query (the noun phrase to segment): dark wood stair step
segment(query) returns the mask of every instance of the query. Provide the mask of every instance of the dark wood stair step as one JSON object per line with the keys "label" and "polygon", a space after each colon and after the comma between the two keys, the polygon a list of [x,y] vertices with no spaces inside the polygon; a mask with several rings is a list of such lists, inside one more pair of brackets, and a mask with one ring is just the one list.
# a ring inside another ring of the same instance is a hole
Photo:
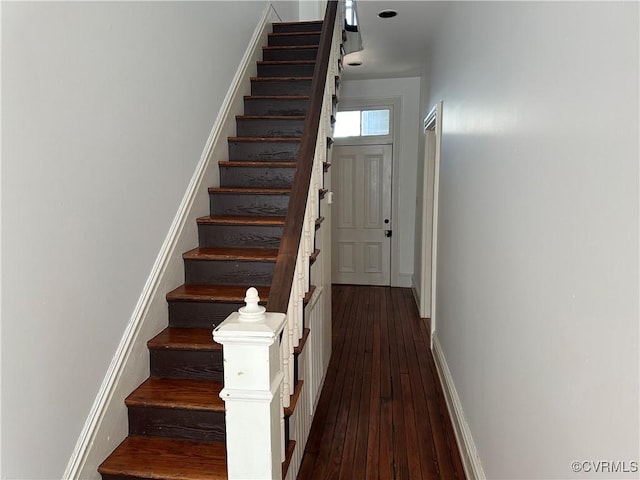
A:
{"label": "dark wood stair step", "polygon": [[[212,329],[226,319],[231,313],[235,312],[244,305],[244,298],[248,287],[243,285],[183,285],[170,292],[167,296],[169,315],[169,326],[176,327],[203,328],[207,331],[210,338]],[[266,305],[269,295],[269,286],[262,287],[258,286],[258,291],[261,299],[261,303]],[[150,351],[151,356],[155,353]]]}
{"label": "dark wood stair step", "polygon": [[237,133],[238,137],[277,138],[301,137],[302,136],[305,117],[297,115],[276,116],[274,115],[244,115],[236,117]]}
{"label": "dark wood stair step", "polygon": [[290,198],[290,189],[257,187],[213,187],[209,189],[210,201],[210,209],[211,215],[222,215],[255,216],[265,215],[268,216],[282,216],[286,215]]}
{"label": "dark wood stair step", "polygon": [[284,224],[285,216],[244,216],[222,215],[217,215],[215,216],[201,217],[197,219],[198,223],[214,225],[239,225],[256,227],[265,225],[270,226],[281,226]]}
{"label": "dark wood stair step", "polygon": [[224,401],[218,396],[224,385],[220,382],[203,380],[181,379],[149,378],[124,400],[127,407],[150,407],[225,412]]}
{"label": "dark wood stair step", "polygon": [[277,257],[277,249],[245,248],[239,248],[199,247],[183,254],[186,284],[207,285],[238,285],[257,286],[270,286]]}
{"label": "dark wood stair step", "polygon": [[296,162],[250,162],[227,161],[223,162],[219,162],[220,180],[221,186],[228,187],[236,186],[286,188],[290,189],[292,185],[296,167]]}
{"label": "dark wood stair step", "polygon": [[209,443],[184,440],[161,438],[130,436],[125,439],[98,469],[104,480],[130,480],[143,479],[166,480],[227,480],[226,448],[224,443]]}
{"label": "dark wood stair step", "polygon": [[[147,343],[149,350],[151,376],[161,378],[184,379],[192,379],[222,381],[224,374],[222,352],[222,347],[213,341],[212,337],[213,321],[200,328],[168,327]],[[216,317],[217,322],[221,322],[231,313],[241,307],[241,303],[231,305]],[[193,322],[193,311],[188,311],[182,314]],[[213,304],[209,310],[219,311],[221,304]]]}
{"label": "dark wood stair step", "polygon": [[263,46],[263,61],[302,60],[317,60],[318,45],[305,45],[301,46]]}
{"label": "dark wood stair step", "polygon": [[149,378],[124,401],[128,408],[129,434],[139,436],[162,437],[209,442],[224,442],[226,438],[225,417],[225,406],[219,395],[223,387],[222,381],[213,382],[206,380]]}
{"label": "dark wood stair step", "polygon": [[307,31],[305,32],[294,32],[272,33],[268,34],[268,45],[271,46],[294,45],[319,45],[321,31]]}
{"label": "dark wood stair step", "polygon": [[245,160],[254,161],[295,161],[300,147],[301,141],[301,137],[228,137],[229,161],[241,161]]}
{"label": "dark wood stair step", "polygon": [[188,328],[168,327],[152,339],[147,342],[148,349],[157,350],[181,350],[204,351],[222,350],[222,346],[212,339],[212,328]]}
{"label": "dark wood stair step", "polygon": [[251,95],[254,96],[310,96],[312,77],[251,77]]}
{"label": "dark wood stair step", "polygon": [[266,248],[278,248],[281,240],[285,215],[257,215],[214,215],[197,219],[199,243],[201,247],[227,246],[232,247],[236,246]]}
{"label": "dark wood stair step", "polygon": [[228,137],[228,142],[258,143],[292,143],[296,144],[301,142],[300,138],[294,137],[261,137],[239,136],[234,137]]}
{"label": "dark wood stair step", "polygon": [[[179,302],[194,302],[243,303],[246,293],[247,287],[239,285],[182,285],[168,293],[166,297],[168,301]],[[267,303],[269,294],[269,287],[257,287],[258,293],[261,300],[260,303]]]}
{"label": "dark wood stair step", "polygon": [[311,21],[283,22],[273,24],[273,33],[295,32],[312,31],[317,31],[321,30],[323,21],[321,20],[313,20]]}
{"label": "dark wood stair step", "polygon": [[313,75],[315,66],[315,60],[266,60],[257,62],[257,73],[258,77],[305,77]]}
{"label": "dark wood stair step", "polygon": [[278,188],[237,187],[236,187],[209,187],[209,193],[230,193],[228,194],[238,193],[260,195],[289,195],[291,191],[290,189]]}
{"label": "dark wood stair step", "polygon": [[276,115],[283,116],[287,115],[300,116],[304,116],[306,113],[309,97],[305,95],[254,95],[254,96],[244,96],[244,111],[245,115]]}
{"label": "dark wood stair step", "polygon": [[252,261],[256,261],[275,262],[278,254],[278,249],[262,248],[240,248],[206,247],[198,247],[183,254],[184,259],[193,260],[216,261],[214,260]]}

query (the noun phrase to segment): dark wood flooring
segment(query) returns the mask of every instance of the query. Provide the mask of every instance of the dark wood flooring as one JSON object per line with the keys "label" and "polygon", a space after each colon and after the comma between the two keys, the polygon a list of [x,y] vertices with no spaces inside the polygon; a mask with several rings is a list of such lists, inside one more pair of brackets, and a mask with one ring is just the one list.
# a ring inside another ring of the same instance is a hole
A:
{"label": "dark wood flooring", "polygon": [[424,321],[420,319],[410,289],[381,287],[333,285],[333,353],[297,480],[318,479],[465,479],[464,472],[429,345],[429,333]]}

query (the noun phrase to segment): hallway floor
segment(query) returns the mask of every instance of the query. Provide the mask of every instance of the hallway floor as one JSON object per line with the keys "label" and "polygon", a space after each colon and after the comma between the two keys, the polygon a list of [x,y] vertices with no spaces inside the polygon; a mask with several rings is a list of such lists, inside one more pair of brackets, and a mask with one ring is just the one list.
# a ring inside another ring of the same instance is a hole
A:
{"label": "hallway floor", "polygon": [[366,286],[333,285],[333,353],[297,480],[320,479],[464,479],[464,473],[446,406],[429,346],[429,333],[425,324],[420,318],[410,289]]}

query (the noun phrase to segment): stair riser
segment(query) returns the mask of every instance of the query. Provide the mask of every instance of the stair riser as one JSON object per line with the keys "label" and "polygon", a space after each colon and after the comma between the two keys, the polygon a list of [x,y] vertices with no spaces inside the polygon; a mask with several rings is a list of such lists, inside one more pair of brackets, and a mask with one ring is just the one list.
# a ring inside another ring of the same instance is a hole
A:
{"label": "stair riser", "polygon": [[234,161],[240,161],[244,160],[255,161],[295,161],[299,150],[300,142],[267,142],[253,141],[249,142],[237,141],[229,141],[229,160]]}
{"label": "stair riser", "polygon": [[203,328],[213,328],[221,323],[233,312],[237,312],[240,307],[244,306],[244,303],[195,302],[175,301],[169,303],[168,307],[169,311],[169,326],[174,327]]}
{"label": "stair riser", "polygon": [[303,131],[304,119],[289,120],[285,119],[253,119],[239,118],[237,121],[237,136],[242,137],[301,137]]}
{"label": "stair riser", "polygon": [[316,32],[322,29],[322,22],[308,22],[302,23],[294,22],[296,23],[273,24],[273,33],[282,33],[305,32]]}
{"label": "stair riser", "polygon": [[246,285],[247,287],[254,286],[270,286],[273,275],[273,271],[275,266],[275,262],[231,261],[215,261],[191,260],[185,259],[184,263],[185,267],[185,283],[192,285]]}
{"label": "stair riser", "polygon": [[297,115],[295,116],[305,115],[307,110],[308,100],[304,99],[292,99],[288,100],[276,99],[245,99],[244,104],[244,111],[245,115]]}
{"label": "stair riser", "polygon": [[161,349],[149,349],[151,369],[151,375],[155,377],[165,378],[196,379],[222,381],[224,377],[223,370],[222,350],[216,350],[210,351],[187,350]]}
{"label": "stair riser", "polygon": [[282,237],[283,226],[262,226],[250,225],[246,226],[226,225],[204,225],[200,224],[198,228],[199,243],[200,247],[235,247],[278,248]]}
{"label": "stair riser", "polygon": [[263,61],[279,61],[302,60],[316,60],[318,48],[314,47],[310,47],[306,48],[286,49],[263,49]]}
{"label": "stair riser", "polygon": [[220,166],[220,184],[224,187],[238,187],[242,186],[251,187],[257,187],[290,188],[293,182],[293,178],[295,174],[295,168],[271,167],[226,167]]}
{"label": "stair riser", "polygon": [[320,33],[309,34],[308,33],[302,34],[284,35],[270,34],[268,38],[268,46],[290,46],[313,45],[318,45],[320,40]]}
{"label": "stair riser", "polygon": [[257,73],[259,77],[308,77],[313,75],[314,71],[314,64],[292,65],[272,65],[258,64]]}
{"label": "stair riser", "polygon": [[225,426],[225,412],[189,410],[176,408],[142,407],[128,407],[129,423],[129,435],[161,437],[210,442],[222,442],[226,441]]}
{"label": "stair riser", "polygon": [[251,81],[251,95],[310,95],[311,87],[311,80],[286,80],[270,80],[269,81],[255,80]]}
{"label": "stair riser", "polygon": [[289,201],[289,195],[275,195],[215,193],[210,193],[210,205],[211,215],[229,215],[252,216],[285,216]]}

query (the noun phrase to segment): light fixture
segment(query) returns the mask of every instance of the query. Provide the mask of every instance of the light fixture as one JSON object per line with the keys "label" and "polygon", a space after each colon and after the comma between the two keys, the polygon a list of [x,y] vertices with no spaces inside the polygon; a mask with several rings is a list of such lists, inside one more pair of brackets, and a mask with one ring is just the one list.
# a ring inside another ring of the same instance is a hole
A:
{"label": "light fixture", "polygon": [[384,10],[379,12],[378,15],[379,18],[384,18],[382,19],[391,18],[397,16],[397,11],[389,9],[388,10]]}
{"label": "light fixture", "polygon": [[362,65],[362,62],[360,61],[351,61],[353,62],[348,62],[348,65],[351,66],[357,67]]}

